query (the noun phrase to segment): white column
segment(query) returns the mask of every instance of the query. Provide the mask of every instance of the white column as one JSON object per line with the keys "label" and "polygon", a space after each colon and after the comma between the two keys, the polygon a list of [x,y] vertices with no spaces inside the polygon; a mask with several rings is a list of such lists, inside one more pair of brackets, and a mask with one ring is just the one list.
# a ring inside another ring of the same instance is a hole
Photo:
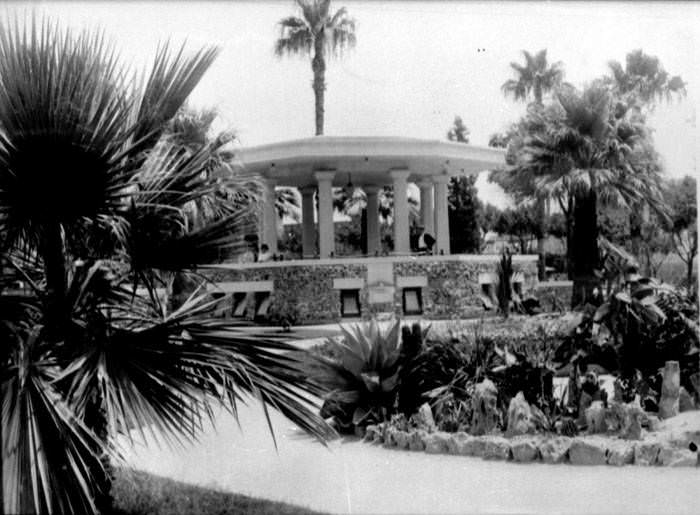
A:
{"label": "white column", "polygon": [[368,255],[372,256],[381,251],[379,219],[379,206],[378,195],[380,188],[379,186],[362,186],[367,198],[366,207],[366,217],[367,221],[366,236],[367,240],[366,245]]}
{"label": "white column", "polygon": [[451,177],[444,175],[432,177],[435,187],[435,220],[434,220],[436,232],[436,248],[435,253],[439,255],[442,253],[446,255],[450,254],[450,237],[448,213],[448,183]]}
{"label": "white column", "polygon": [[424,227],[424,231],[434,237],[435,236],[434,213],[434,195],[433,182],[427,179],[420,182],[418,185],[420,189],[420,198],[421,220],[422,224]]}
{"label": "white column", "polygon": [[394,202],[393,216],[394,230],[394,252],[404,254],[410,253],[409,232],[409,219],[407,189],[407,180],[410,173],[408,170],[391,170],[389,174],[393,180]]}
{"label": "white column", "polygon": [[318,183],[319,205],[318,211],[319,245],[319,250],[320,258],[328,258],[335,249],[334,233],[332,181],[335,175],[335,171],[330,170],[328,171],[316,171],[314,175]]}
{"label": "white column", "polygon": [[316,248],[315,215],[314,194],[317,189],[313,186],[307,186],[300,189],[302,197],[302,254],[304,258],[309,258],[316,255]]}
{"label": "white column", "polygon": [[276,196],[275,191],[276,181],[270,179],[266,180],[263,203],[263,223],[262,240],[258,243],[267,245],[271,254],[276,254],[278,250],[277,239],[277,214],[275,206]]}

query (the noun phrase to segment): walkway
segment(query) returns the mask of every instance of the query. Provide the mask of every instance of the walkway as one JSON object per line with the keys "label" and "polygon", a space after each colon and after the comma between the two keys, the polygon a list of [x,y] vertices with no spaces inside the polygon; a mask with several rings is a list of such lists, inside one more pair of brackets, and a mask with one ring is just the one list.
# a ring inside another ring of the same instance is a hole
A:
{"label": "walkway", "polygon": [[306,506],[317,510],[341,513],[698,513],[698,486],[700,482],[700,469],[584,467],[538,464],[522,465],[500,462],[486,462],[476,458],[418,453],[385,449],[355,441],[334,443],[327,449],[303,436],[280,415],[272,414],[279,449],[276,453],[260,405],[252,404],[240,412],[241,431],[232,417],[223,414],[218,418],[217,431],[209,430],[195,446],[178,451],[139,446],[128,458],[128,463],[139,469],[190,483]]}

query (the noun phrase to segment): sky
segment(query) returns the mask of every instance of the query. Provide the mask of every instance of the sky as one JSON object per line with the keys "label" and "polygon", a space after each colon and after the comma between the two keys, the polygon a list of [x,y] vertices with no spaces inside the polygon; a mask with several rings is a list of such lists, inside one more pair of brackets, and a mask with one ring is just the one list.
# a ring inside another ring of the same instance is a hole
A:
{"label": "sky", "polygon": [[[525,105],[504,97],[499,86],[513,75],[508,63],[522,60],[520,51],[547,49],[550,62],[563,61],[567,81],[579,87],[606,73],[608,60],[624,61],[626,53],[638,48],[658,57],[668,73],[681,75],[689,85],[686,99],[657,107],[650,121],[668,175],[675,177],[696,173],[697,141],[696,108],[700,95],[700,60],[697,46],[700,41],[700,3],[564,2],[346,1],[333,3],[334,8],[345,6],[356,22],[357,46],[342,57],[328,63],[325,134],[332,135],[377,135],[443,139],[457,114],[462,117],[471,132],[471,144],[486,145],[490,134],[501,131],[525,113]],[[235,130],[241,145],[248,146],[312,136],[314,132],[314,99],[311,87],[312,75],[309,58],[276,58],[273,49],[280,18],[298,13],[292,0],[264,1],[91,1],[67,2],[51,1],[6,2],[0,10],[4,17],[34,12],[47,15],[73,27],[101,27],[126,59],[145,67],[154,56],[158,43],[169,39],[193,49],[209,44],[221,47],[221,55],[190,98],[194,107],[214,107],[220,112],[219,127]],[[478,183],[480,196],[500,204],[497,190],[480,178]]]}

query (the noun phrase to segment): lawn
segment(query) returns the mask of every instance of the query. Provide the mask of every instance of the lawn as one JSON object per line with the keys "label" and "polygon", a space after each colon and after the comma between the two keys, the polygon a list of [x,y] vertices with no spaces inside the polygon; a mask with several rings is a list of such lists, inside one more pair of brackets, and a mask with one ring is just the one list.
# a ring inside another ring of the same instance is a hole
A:
{"label": "lawn", "polygon": [[315,515],[322,513],[293,505],[250,497],[245,495],[223,492],[215,489],[195,486],[139,471],[127,469],[117,469],[113,490],[115,507],[113,511],[114,515],[214,515],[234,514],[241,515]]}

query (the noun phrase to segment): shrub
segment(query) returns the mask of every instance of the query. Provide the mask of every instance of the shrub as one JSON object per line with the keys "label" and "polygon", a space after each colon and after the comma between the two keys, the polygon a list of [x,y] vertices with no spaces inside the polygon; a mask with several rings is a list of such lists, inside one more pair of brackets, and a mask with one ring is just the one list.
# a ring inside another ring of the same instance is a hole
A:
{"label": "shrub", "polygon": [[681,366],[681,383],[689,391],[694,391],[691,376],[698,372],[698,354],[700,350],[697,323],[697,307],[680,290],[647,277],[638,276],[635,269],[629,269],[625,275],[617,278],[609,294],[598,307],[588,305],[584,310],[582,321],[557,351],[557,360],[574,364],[583,372],[591,364],[599,364],[611,372],[619,372],[624,398],[631,399],[636,393],[658,401],[661,381],[659,371],[667,360],[677,360]]}
{"label": "shrub", "polygon": [[356,427],[385,421],[394,413],[400,381],[399,371],[402,360],[400,336],[400,321],[396,321],[385,331],[381,330],[375,319],[368,324],[357,324],[347,329],[341,325],[344,340],[329,340],[327,345],[338,358],[332,359],[319,355],[314,358],[322,365],[318,369],[316,378],[328,391],[321,414],[324,418],[333,417],[339,430],[350,433]]}

